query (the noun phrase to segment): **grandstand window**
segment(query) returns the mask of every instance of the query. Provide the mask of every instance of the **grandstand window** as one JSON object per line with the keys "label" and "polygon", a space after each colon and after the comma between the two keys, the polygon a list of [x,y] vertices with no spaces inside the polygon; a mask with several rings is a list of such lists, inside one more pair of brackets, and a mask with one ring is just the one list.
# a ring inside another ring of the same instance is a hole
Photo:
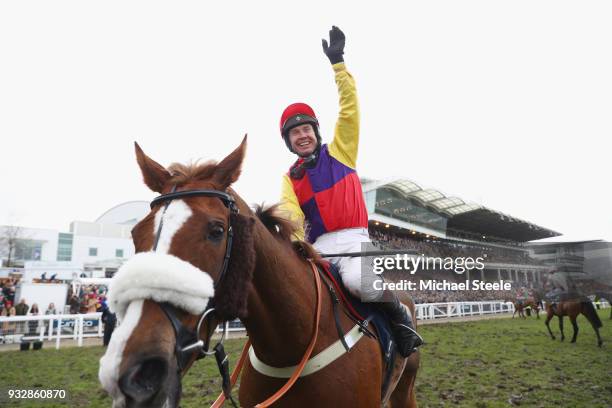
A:
{"label": "grandstand window", "polygon": [[386,187],[381,187],[376,190],[376,196],[375,213],[383,215],[406,222],[420,225],[440,231],[445,231],[447,219],[441,215],[429,210],[417,201],[414,201],[406,197],[394,188]]}
{"label": "grandstand window", "polygon": [[67,233],[59,233],[58,240],[57,261],[72,261],[73,234]]}
{"label": "grandstand window", "polygon": [[406,180],[399,180],[389,184],[389,187],[393,187],[405,194],[409,194],[420,190],[422,189],[416,184],[410,181]]}
{"label": "grandstand window", "polygon": [[367,211],[370,213],[373,213],[375,209],[376,201],[376,192],[377,191],[374,190],[364,193]]}
{"label": "grandstand window", "polygon": [[17,239],[15,247],[14,259],[17,260],[32,261],[36,261],[41,259],[42,249],[43,242],[34,240],[26,239]]}
{"label": "grandstand window", "polygon": [[124,250],[122,249],[116,249],[115,253],[115,257],[119,258],[123,258],[124,256]]}
{"label": "grandstand window", "polygon": [[432,206],[439,211],[442,210],[452,207],[465,204],[461,199],[454,197],[449,197],[445,198],[439,199],[431,203]]}
{"label": "grandstand window", "polygon": [[428,202],[434,200],[445,197],[444,196],[444,195],[438,191],[434,190],[423,190],[412,194],[414,197],[424,202]]}
{"label": "grandstand window", "polygon": [[98,250],[99,249],[91,247],[93,248],[89,248],[89,256],[90,256],[94,257],[98,255]]}

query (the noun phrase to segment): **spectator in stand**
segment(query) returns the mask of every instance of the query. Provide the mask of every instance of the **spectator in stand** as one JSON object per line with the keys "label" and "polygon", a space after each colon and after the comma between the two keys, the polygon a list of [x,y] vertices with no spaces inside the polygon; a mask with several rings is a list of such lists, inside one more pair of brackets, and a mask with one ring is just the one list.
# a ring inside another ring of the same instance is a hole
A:
{"label": "spectator in stand", "polygon": [[29,315],[39,315],[40,313],[37,303],[34,303],[31,308],[29,312]]}
{"label": "spectator in stand", "polygon": [[[1,343],[3,339],[1,336],[3,336],[5,333],[5,325],[9,324],[6,322],[5,322],[1,325],[0,326],[0,343]],[[6,308],[2,308],[4,309],[0,310],[0,317],[7,317],[8,313]]]}
{"label": "spectator in stand", "polygon": [[[4,322],[2,326],[2,331],[4,336],[10,335],[14,335],[17,327],[16,322]],[[16,316],[16,311],[15,307],[11,307],[8,312],[8,317],[11,317]]]}
{"label": "spectator in stand", "polygon": [[109,344],[111,336],[116,324],[116,315],[109,310],[106,300],[104,300],[101,305],[102,313],[102,322],[104,323],[104,327],[103,344],[105,347]]}
{"label": "spectator in stand", "polygon": [[[29,322],[28,320],[28,333],[31,334],[36,334],[38,329],[39,321],[34,320],[30,320]],[[36,316],[40,315],[40,312],[37,304],[35,303],[34,303],[31,308],[28,314],[28,315],[32,316]]]}
{"label": "spectator in stand", "polygon": [[[56,315],[57,313],[57,311],[53,302],[51,302],[48,307],[46,311],[45,310],[45,315]],[[46,329],[44,330],[48,331],[49,330],[50,320],[47,320],[45,324],[46,325]]]}
{"label": "spectator in stand", "polygon": [[12,306],[14,303],[15,291],[15,287],[12,280],[11,280],[5,287],[3,291],[5,296],[5,300],[6,298],[10,303]]}
{"label": "spectator in stand", "polygon": [[93,293],[88,297],[87,302],[87,313],[96,313],[97,311],[97,306],[98,302],[97,299]]}
{"label": "spectator in stand", "polygon": [[79,313],[80,303],[79,299],[77,295],[73,294],[69,301],[70,309],[70,314],[77,314]]}
{"label": "spectator in stand", "polygon": [[30,307],[27,305],[26,300],[25,298],[22,298],[17,306],[15,306],[16,314],[19,316],[23,316],[27,315],[28,312]]}
{"label": "spectator in stand", "polygon": [[51,302],[48,307],[46,311],[45,310],[45,315],[53,315],[57,314],[57,311],[53,302]]}

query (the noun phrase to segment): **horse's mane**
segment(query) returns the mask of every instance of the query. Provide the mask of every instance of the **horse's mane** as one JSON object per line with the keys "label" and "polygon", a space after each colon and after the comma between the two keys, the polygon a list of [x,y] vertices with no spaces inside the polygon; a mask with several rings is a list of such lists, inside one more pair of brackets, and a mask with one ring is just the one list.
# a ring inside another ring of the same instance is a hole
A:
{"label": "horse's mane", "polygon": [[284,240],[290,242],[293,234],[298,230],[298,226],[283,214],[282,213],[279,203],[267,207],[262,204],[256,205],[254,209],[257,217],[269,231],[279,236]]}
{"label": "horse's mane", "polygon": [[257,217],[269,231],[283,240],[291,244],[295,252],[301,257],[314,260],[317,264],[323,260],[313,246],[306,242],[299,240],[292,240],[293,234],[298,230],[298,226],[284,215],[280,209],[280,204],[276,204],[266,207],[262,204],[255,207],[255,213]]}

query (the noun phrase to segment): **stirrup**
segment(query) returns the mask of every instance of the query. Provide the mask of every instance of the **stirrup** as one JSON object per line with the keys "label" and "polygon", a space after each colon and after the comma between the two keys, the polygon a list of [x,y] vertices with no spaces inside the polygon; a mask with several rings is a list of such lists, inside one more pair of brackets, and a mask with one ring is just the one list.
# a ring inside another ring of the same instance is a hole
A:
{"label": "stirrup", "polygon": [[[401,356],[405,358],[409,357],[413,353],[419,349],[417,348],[424,344],[422,337],[412,328],[404,324],[394,324],[393,332],[398,351]],[[407,337],[405,329],[408,329],[409,334]],[[404,350],[408,347],[412,348],[409,350]],[[403,331],[403,333],[398,333],[398,331]]]}

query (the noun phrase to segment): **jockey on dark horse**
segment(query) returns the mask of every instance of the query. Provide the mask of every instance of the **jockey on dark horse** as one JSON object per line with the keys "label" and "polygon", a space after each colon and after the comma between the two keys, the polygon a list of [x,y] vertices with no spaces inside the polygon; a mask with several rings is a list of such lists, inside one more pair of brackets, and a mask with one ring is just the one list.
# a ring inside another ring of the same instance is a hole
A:
{"label": "jockey on dark horse", "polygon": [[546,281],[549,290],[546,294],[547,301],[551,304],[554,311],[556,311],[557,303],[564,301],[588,301],[588,299],[578,290],[568,274],[566,274],[558,270],[551,270]]}
{"label": "jockey on dark horse", "polygon": [[[282,208],[289,212],[291,218],[302,224],[308,224],[307,239],[319,252],[359,252],[363,242],[370,242],[368,231],[368,217],[360,182],[356,169],[359,135],[359,111],[354,79],[347,70],[343,59],[345,36],[340,29],[334,26],[330,32],[330,43],[323,39],[323,49],[332,64],[340,98],[340,111],[332,144],[322,144],[318,121],[312,108],[304,103],[296,103],[287,107],[282,114],[280,124],[281,134],[289,150],[300,157],[283,178],[282,197]],[[393,293],[384,293],[390,300],[380,304],[392,323],[395,340],[401,355],[407,357],[422,344],[422,339],[415,331],[410,314]],[[361,260],[357,258],[339,257],[330,260],[338,265],[343,282],[350,293],[364,301],[381,301],[383,293],[375,290],[371,284],[362,284]],[[363,271],[363,279],[370,281],[380,279],[371,271]],[[303,239],[303,229],[298,237]]]}

